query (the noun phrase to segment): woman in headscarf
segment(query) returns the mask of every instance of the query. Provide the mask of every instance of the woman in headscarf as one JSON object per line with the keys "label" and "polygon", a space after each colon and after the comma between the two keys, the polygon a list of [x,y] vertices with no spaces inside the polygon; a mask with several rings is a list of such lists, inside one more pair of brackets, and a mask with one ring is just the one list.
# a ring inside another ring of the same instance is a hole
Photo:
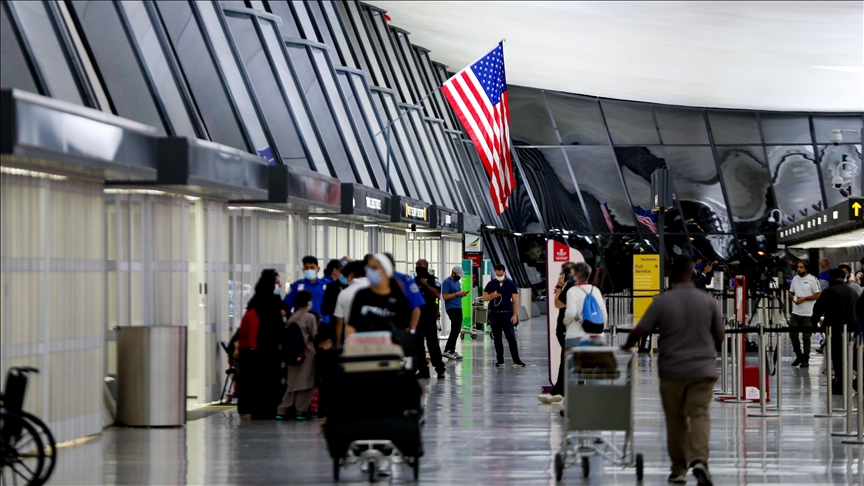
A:
{"label": "woman in headscarf", "polygon": [[276,284],[276,272],[264,270],[255,287],[255,294],[249,302],[239,332],[238,346],[239,350],[238,367],[238,413],[242,415],[250,414],[253,420],[262,420],[273,419],[282,397],[285,374],[283,359],[285,327],[283,318],[286,314],[285,304],[275,292]]}
{"label": "woman in headscarf", "polygon": [[294,305],[297,310],[289,319],[289,326],[296,323],[302,335],[303,346],[303,357],[301,363],[288,363],[287,370],[287,388],[278,409],[277,419],[286,420],[294,419],[299,420],[307,420],[311,417],[309,410],[313,399],[315,387],[315,357],[316,351],[312,341],[318,331],[318,319],[315,313],[311,312],[312,300],[312,294],[306,290],[300,290],[295,297]]}

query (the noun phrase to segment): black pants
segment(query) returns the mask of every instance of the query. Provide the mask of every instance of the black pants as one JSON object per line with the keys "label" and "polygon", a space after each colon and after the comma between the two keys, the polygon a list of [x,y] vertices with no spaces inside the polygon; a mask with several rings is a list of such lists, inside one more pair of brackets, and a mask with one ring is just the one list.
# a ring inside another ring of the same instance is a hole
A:
{"label": "black pants", "polygon": [[424,342],[429,351],[432,365],[437,372],[443,372],[445,368],[438,339],[437,324],[435,319],[425,319],[421,317],[417,327],[418,343],[418,347],[417,370],[421,376],[429,376],[429,367],[425,357]]}
{"label": "black pants", "polygon": [[[843,327],[839,325],[831,327],[831,338],[830,342],[832,367],[835,379],[834,386],[835,393],[842,387],[844,376],[843,347]],[[850,343],[854,339],[854,334],[848,333]],[[857,370],[857,360],[853,360],[853,369]],[[857,388],[857,383],[852,384]],[[853,326],[847,326],[850,328]]]}
{"label": "black pants", "polygon": [[566,327],[560,324],[556,329],[556,337],[560,345],[561,349],[559,366],[557,379],[550,393],[552,395],[564,395],[564,383],[565,379],[564,375],[565,357],[565,350],[564,345],[566,333]]}
{"label": "black pants", "polygon": [[463,314],[461,306],[460,308],[446,309],[446,313],[450,321],[451,327],[450,334],[445,346],[445,352],[448,351],[455,352],[456,343],[461,331],[463,320]]}
{"label": "black pants", "polygon": [[518,346],[515,334],[515,328],[511,321],[512,313],[498,313],[490,312],[489,317],[489,323],[491,327],[494,343],[496,353],[497,363],[504,363],[504,355],[502,336],[502,332],[508,342],[510,353],[514,363],[521,363],[518,352]]}

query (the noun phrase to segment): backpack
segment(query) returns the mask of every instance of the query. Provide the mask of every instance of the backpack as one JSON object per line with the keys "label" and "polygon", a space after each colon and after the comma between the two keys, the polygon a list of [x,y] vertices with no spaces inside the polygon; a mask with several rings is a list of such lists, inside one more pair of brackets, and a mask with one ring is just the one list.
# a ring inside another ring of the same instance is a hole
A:
{"label": "backpack", "polygon": [[306,343],[302,331],[296,322],[289,322],[287,327],[286,336],[286,344],[285,357],[288,365],[301,365],[305,359]]}
{"label": "backpack", "polygon": [[240,327],[238,331],[238,340],[235,355],[239,354],[240,351],[251,350],[257,348],[257,341],[260,324],[260,320],[255,309],[250,309],[245,312],[242,318]]}
{"label": "backpack", "polygon": [[[587,294],[583,302],[581,323],[584,331],[590,334],[600,334],[604,331],[605,325],[602,310],[592,293],[584,290],[581,286],[577,286]],[[593,285],[592,290],[593,293]]]}

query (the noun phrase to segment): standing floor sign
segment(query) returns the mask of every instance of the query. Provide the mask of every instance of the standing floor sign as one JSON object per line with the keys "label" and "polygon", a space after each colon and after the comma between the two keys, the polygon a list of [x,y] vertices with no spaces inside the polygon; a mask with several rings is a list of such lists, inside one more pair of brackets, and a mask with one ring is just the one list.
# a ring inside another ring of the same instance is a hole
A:
{"label": "standing floor sign", "polygon": [[636,326],[644,315],[653,300],[653,297],[659,293],[660,287],[659,255],[653,254],[645,255],[633,255],[633,326]]}
{"label": "standing floor sign", "polygon": [[563,264],[567,262],[579,263],[585,261],[580,251],[561,242],[550,239],[547,242],[547,330],[549,361],[549,379],[552,384],[557,378],[558,369],[561,359],[561,347],[556,337],[557,317],[560,310],[554,307],[555,289]]}

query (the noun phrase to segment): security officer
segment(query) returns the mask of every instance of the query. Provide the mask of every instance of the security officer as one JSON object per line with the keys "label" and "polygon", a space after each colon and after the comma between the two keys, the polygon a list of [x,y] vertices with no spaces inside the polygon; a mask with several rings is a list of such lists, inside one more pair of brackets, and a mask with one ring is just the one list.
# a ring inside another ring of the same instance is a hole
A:
{"label": "security officer", "polygon": [[305,290],[309,291],[312,295],[312,305],[310,310],[320,317],[321,315],[321,306],[327,286],[323,280],[318,278],[319,267],[318,260],[315,256],[306,256],[302,258],[304,278],[296,281],[289,287],[289,292],[284,298],[285,304],[292,313],[294,312],[294,298],[298,291]]}
{"label": "security officer", "polygon": [[[439,299],[441,291],[441,284],[435,276],[430,274],[428,268],[429,264],[425,259],[421,259],[416,262],[415,275],[415,281],[426,303],[421,308],[420,320],[417,329],[417,334],[421,343],[424,341],[428,349],[432,364],[436,370],[438,379],[445,379],[445,368],[438,339],[437,326],[437,321],[439,313]],[[430,378],[430,371],[423,352],[422,344],[420,344],[421,356],[418,357],[418,378]]]}

